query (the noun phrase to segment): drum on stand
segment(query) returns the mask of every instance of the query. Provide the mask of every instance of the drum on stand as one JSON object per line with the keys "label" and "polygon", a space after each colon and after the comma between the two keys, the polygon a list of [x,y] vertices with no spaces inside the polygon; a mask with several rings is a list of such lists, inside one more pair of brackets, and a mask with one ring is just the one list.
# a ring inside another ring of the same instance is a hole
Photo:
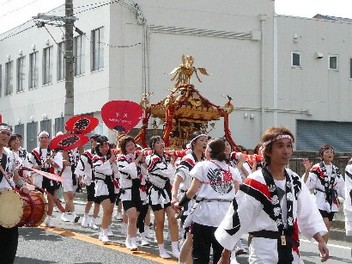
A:
{"label": "drum on stand", "polygon": [[47,209],[47,203],[43,195],[39,192],[33,191],[28,194],[19,193],[12,190],[5,190],[0,192],[0,225],[6,228],[10,228],[16,226],[29,226],[39,226],[44,220],[46,215]]}

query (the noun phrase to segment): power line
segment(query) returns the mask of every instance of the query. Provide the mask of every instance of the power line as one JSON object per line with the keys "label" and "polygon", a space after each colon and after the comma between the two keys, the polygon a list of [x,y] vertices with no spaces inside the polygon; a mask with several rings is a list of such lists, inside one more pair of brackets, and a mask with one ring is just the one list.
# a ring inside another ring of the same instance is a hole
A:
{"label": "power line", "polygon": [[12,10],[4,14],[0,15],[0,17],[4,17],[10,14],[18,11],[22,9],[27,7],[28,6],[33,4],[39,0],[33,0],[33,1],[26,4],[22,6]]}
{"label": "power line", "polygon": [[[109,43],[106,43],[99,41],[98,42],[94,42],[97,43],[102,44],[110,48],[131,48],[142,44],[141,42],[133,43],[135,44],[125,45],[113,45]],[[86,34],[83,34],[87,40],[91,43],[94,43]]]}
{"label": "power line", "polygon": [[[110,1],[104,1],[92,3],[87,5],[79,6],[73,9],[79,9],[90,6],[90,8],[85,9],[78,12],[73,15],[75,15],[90,11],[104,6],[113,4],[118,3],[133,12],[136,13],[138,10],[134,4],[134,6],[126,4],[126,3],[119,2],[119,0],[114,0]],[[113,45],[108,43],[104,43],[102,42],[100,43],[111,48],[128,48],[136,46],[141,44],[140,42],[129,45]],[[32,26],[26,28],[26,29],[19,31],[15,33],[12,33],[5,37],[1,39],[0,38],[0,42],[17,35],[34,27],[34,25]],[[61,27],[64,24],[59,24],[57,19],[49,19],[51,18],[47,19],[56,22],[42,22],[49,25]],[[49,13],[52,13],[62,11],[62,9],[58,10],[54,10]],[[32,3],[33,3],[39,0],[35,0],[26,5],[27,6]],[[57,18],[62,18],[63,20],[66,16],[61,16]],[[85,35],[85,36],[92,44],[92,41]],[[34,23],[38,23],[36,19]],[[28,22],[23,23],[21,26],[26,23]],[[25,7],[26,6],[22,7],[21,8],[21,9]]]}
{"label": "power line", "polygon": [[81,11],[74,13],[74,15],[80,14],[88,11],[93,10],[97,8],[99,8],[103,6],[110,5],[116,3],[120,2],[118,1],[120,0],[115,0],[113,1],[103,2],[99,2],[102,3],[96,6],[92,7],[91,7]]}
{"label": "power line", "polygon": [[0,6],[3,6],[12,1],[13,0],[9,0],[5,1],[5,2],[0,4]]}
{"label": "power line", "polygon": [[30,26],[20,31],[13,33],[12,33],[9,35],[1,39],[0,38],[0,42],[1,42],[7,39],[22,33],[36,26],[37,25],[34,25]]}

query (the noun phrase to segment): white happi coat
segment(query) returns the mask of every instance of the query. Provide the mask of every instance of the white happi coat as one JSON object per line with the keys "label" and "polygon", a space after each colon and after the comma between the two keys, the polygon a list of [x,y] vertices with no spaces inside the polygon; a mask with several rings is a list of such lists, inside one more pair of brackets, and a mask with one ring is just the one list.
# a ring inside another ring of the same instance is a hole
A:
{"label": "white happi coat", "polygon": [[20,167],[22,163],[21,159],[18,155],[7,148],[3,147],[3,154],[2,158],[6,156],[6,164],[5,168],[3,168],[6,173],[9,173],[10,178],[9,176],[8,182],[5,178],[6,176],[4,175],[0,183],[0,191],[7,189],[13,189],[11,188],[15,186],[15,184],[13,180],[13,174],[14,170]]}
{"label": "white happi coat", "polygon": [[[112,181],[113,179],[117,180],[118,178],[119,172],[116,163],[110,164],[109,158],[108,160],[106,156],[100,156],[97,154],[93,156],[93,168],[95,175],[95,197],[103,196],[108,195],[112,195],[109,191],[107,184],[105,183],[106,177],[111,177]],[[119,190],[118,190],[116,186],[114,184],[114,193],[117,194]]]}
{"label": "white happi coat", "polygon": [[139,192],[140,196],[140,200],[145,202],[147,201],[146,182],[147,175],[148,173],[146,168],[140,164],[136,165],[134,161],[138,154],[134,153],[126,155],[120,155],[118,159],[118,163],[117,163],[120,174],[120,178],[119,180],[121,191],[120,199],[123,201],[132,201],[132,188],[134,188],[133,184],[133,180],[138,179],[140,183]]}
{"label": "white happi coat", "polygon": [[[233,250],[237,242],[241,237],[245,233],[265,230],[270,231],[278,231],[277,224],[264,210],[264,204],[271,204],[271,196],[261,170],[258,170],[248,176],[238,192],[223,221],[215,233],[215,237],[223,247],[229,250]],[[298,239],[298,230],[306,237],[310,240],[318,231],[323,235],[327,233],[327,229],[306,185],[300,180],[299,176],[287,168],[286,170],[292,182],[293,206],[293,214],[295,230],[294,238]],[[279,240],[260,237],[253,237],[251,242],[249,256],[249,263],[277,264],[278,260],[277,244]],[[301,263],[298,248],[293,248],[293,253],[294,261],[291,263]],[[285,194],[280,203],[281,209],[286,202]],[[273,208],[270,205],[269,210]]]}
{"label": "white happi coat", "polygon": [[[318,209],[328,212],[328,213],[333,212],[338,212],[339,208],[339,201],[337,198],[333,200],[331,205],[327,202],[326,198],[325,187],[322,183],[325,174],[326,176],[327,174],[329,181],[333,176],[335,179],[333,186],[333,188],[336,192],[338,197],[339,196],[345,199],[344,182],[343,178],[338,169],[335,165],[332,165],[332,170],[330,173],[326,168],[327,166],[323,163],[322,163],[318,163],[314,165],[309,173],[306,183],[309,190],[315,190],[315,194],[314,199],[317,205]],[[325,170],[323,172],[322,167]],[[322,164],[321,168],[320,166]]]}
{"label": "white happi coat", "polygon": [[175,167],[171,164],[169,159],[167,159],[165,155],[160,156],[155,153],[147,156],[145,161],[147,165],[148,175],[149,180],[152,185],[149,191],[149,201],[150,205],[160,205],[163,209],[165,204],[171,203],[171,187],[170,185],[174,177]]}
{"label": "white happi coat", "polygon": [[[191,186],[192,178],[190,175],[191,170],[195,165],[197,163],[195,154],[192,152],[185,155],[177,166],[176,168],[175,175],[176,175],[182,178],[182,182],[180,184],[177,196],[180,201],[184,195],[188,190]],[[191,199],[188,203],[187,207],[184,209],[183,214],[185,216],[189,214],[191,209],[194,205],[195,201],[194,199]]]}
{"label": "white happi coat", "polygon": [[[78,148],[74,148],[74,149],[69,150],[67,154],[69,158],[70,165],[66,165],[63,170],[61,174],[62,181],[62,185],[64,189],[64,193],[66,191],[75,191],[78,185],[78,182],[77,177],[79,176],[76,172],[77,164],[79,163],[80,159],[80,154]],[[74,177],[76,177],[76,184],[73,184],[73,174],[74,172]],[[71,170],[73,169],[74,171]]]}
{"label": "white happi coat", "polygon": [[345,196],[344,207],[345,223],[346,235],[348,236],[352,236],[352,163],[346,166],[345,173]]}
{"label": "white happi coat", "polygon": [[[53,159],[54,163],[58,165],[58,168],[53,168],[53,173],[58,174],[58,172],[62,170],[63,166],[63,159],[62,152],[59,151],[55,153],[54,154],[52,150],[45,149],[41,149],[38,147],[34,149],[29,153],[27,155],[27,159],[23,162],[25,167],[29,167],[31,168],[35,166],[42,166],[42,168],[48,169],[53,166],[46,163],[45,162],[46,159],[50,157]],[[33,184],[39,187],[42,188],[43,178],[43,176],[39,174],[35,173],[33,175]],[[52,158],[51,155],[55,155]]]}
{"label": "white happi coat", "polygon": [[81,156],[80,154],[80,159],[75,170],[75,174],[80,177],[83,177],[83,180],[86,186],[90,186],[93,180],[93,169],[92,162],[93,156],[91,148],[90,150],[86,150]]}
{"label": "white happi coat", "polygon": [[[226,214],[231,203],[236,194],[234,182],[241,180],[238,169],[232,167],[225,162],[222,162],[214,160],[210,161],[206,160],[197,163],[191,171],[190,175],[198,180],[202,183],[197,193],[197,197],[196,199],[198,203],[196,208],[192,214],[192,222],[207,226],[218,227]],[[224,171],[229,171],[231,179],[225,179]]]}

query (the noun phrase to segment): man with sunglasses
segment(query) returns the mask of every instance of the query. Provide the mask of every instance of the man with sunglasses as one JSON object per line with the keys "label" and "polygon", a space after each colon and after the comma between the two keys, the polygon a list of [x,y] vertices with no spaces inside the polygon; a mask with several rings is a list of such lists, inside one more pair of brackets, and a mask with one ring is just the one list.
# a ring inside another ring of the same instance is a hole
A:
{"label": "man with sunglasses", "polygon": [[[6,190],[11,190],[16,186],[21,192],[28,193],[29,191],[24,185],[23,181],[19,175],[18,170],[19,166],[16,166],[13,161],[10,157],[10,151],[7,147],[11,134],[11,129],[8,125],[4,123],[0,123],[0,189],[0,193]],[[14,227],[8,228],[0,225],[0,259],[1,263],[7,264],[14,263],[16,253],[18,244],[18,227]]]}

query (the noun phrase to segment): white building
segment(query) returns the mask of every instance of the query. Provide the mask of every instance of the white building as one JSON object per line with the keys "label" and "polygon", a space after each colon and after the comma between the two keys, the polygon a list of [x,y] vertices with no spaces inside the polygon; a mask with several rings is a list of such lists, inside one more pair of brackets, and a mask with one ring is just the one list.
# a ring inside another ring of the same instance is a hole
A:
{"label": "white building", "polygon": [[[351,99],[351,20],[337,21],[330,17],[308,18],[289,17],[275,15],[273,0],[229,0],[217,1],[203,0],[185,1],[157,0],[141,1],[133,0],[100,2],[79,0],[74,2],[75,26],[85,34],[74,34],[75,50],[75,114],[92,114],[100,119],[100,108],[109,100],[127,99],[139,102],[145,93],[155,93],[148,99],[153,103],[167,96],[173,84],[169,72],[181,63],[182,54],[190,54],[195,58],[194,67],[205,67],[212,76],[201,76],[202,84],[193,78],[192,82],[202,95],[218,105],[226,104],[226,94],[234,98],[235,111],[230,115],[230,128],[235,142],[253,149],[267,127],[281,125],[290,128],[297,137],[297,149],[307,149],[316,150],[322,143],[332,143],[339,151],[349,151],[350,139],[345,134],[352,127],[349,103]],[[37,28],[32,20],[23,25],[0,35],[0,111],[4,121],[14,126],[15,130],[23,134],[28,149],[36,145],[36,134],[44,128],[54,134],[63,127],[63,113],[65,97],[65,88],[63,64],[63,28],[49,25]],[[215,130],[211,131],[211,136],[223,136],[222,122],[217,122]],[[48,14],[63,15],[65,7],[61,6]],[[96,132],[107,134],[109,130],[101,123]],[[113,132],[109,131],[109,137],[114,138]]]}

